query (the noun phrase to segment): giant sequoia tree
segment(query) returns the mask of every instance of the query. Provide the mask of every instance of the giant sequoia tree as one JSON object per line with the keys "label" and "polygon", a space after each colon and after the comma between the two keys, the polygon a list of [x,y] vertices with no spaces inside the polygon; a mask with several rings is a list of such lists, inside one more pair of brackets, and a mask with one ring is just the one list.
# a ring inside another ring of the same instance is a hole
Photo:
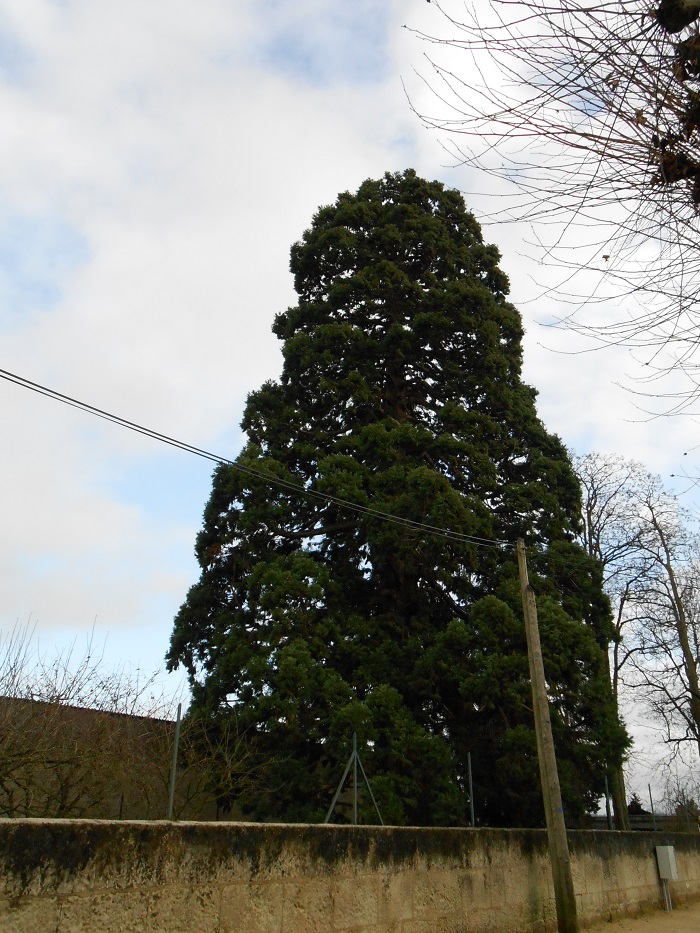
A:
{"label": "giant sequoia tree", "polygon": [[[580,506],[578,485],[561,442],[546,431],[535,413],[535,392],[520,380],[522,319],[505,297],[509,283],[459,194],[407,172],[368,182],[319,211],[290,256],[299,304],[278,316],[273,329],[283,342],[283,375],[249,396],[242,424],[249,440],[235,463],[218,467],[196,550],[202,573],[177,616],[168,661],[189,670],[195,706],[217,717],[236,716],[259,766],[260,781],[237,801],[254,818],[317,820],[328,807],[356,730],[372,786],[386,821],[425,824],[463,824],[469,806],[464,782],[468,750],[474,763],[476,813],[483,822],[527,824],[542,818],[516,562],[511,548],[496,543],[526,537],[532,551],[565,801],[571,816],[582,813],[599,792],[605,760],[618,762],[626,742],[609,699],[602,649],[609,639],[609,611],[596,565],[572,541]],[[351,501],[369,510],[361,515],[337,500]],[[449,530],[450,536],[436,534],[424,526]]]}

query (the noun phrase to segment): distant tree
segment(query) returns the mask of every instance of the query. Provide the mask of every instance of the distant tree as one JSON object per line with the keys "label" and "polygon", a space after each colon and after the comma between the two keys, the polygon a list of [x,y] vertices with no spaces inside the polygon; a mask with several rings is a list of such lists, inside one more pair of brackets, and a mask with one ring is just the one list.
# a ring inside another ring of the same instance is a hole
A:
{"label": "distant tree", "polygon": [[239,803],[254,819],[319,820],[328,807],[357,731],[365,767],[386,822],[459,825],[467,822],[466,752],[473,754],[477,819],[496,824],[536,824],[543,820],[514,541],[523,535],[530,547],[564,795],[570,816],[579,817],[601,793],[605,761],[619,763],[627,741],[612,704],[603,655],[610,636],[609,604],[602,591],[599,568],[574,541],[580,514],[580,491],[565,450],[536,417],[535,391],[521,381],[521,315],[507,301],[508,281],[459,194],[409,171],[368,182],[319,211],[290,256],[299,304],[278,315],[273,330],[283,342],[283,376],[249,395],[242,424],[249,440],[234,464],[218,467],[196,547],[201,573],[176,618],[167,664],[188,668],[196,711],[217,721],[235,713],[254,759],[267,764],[263,779],[243,791]]}
{"label": "distant tree", "polygon": [[[636,650],[630,624],[636,610],[636,601],[647,584],[650,570],[650,561],[642,546],[643,532],[640,522],[640,503],[655,480],[641,464],[618,456],[592,453],[573,457],[574,468],[582,488],[582,517],[581,542],[587,553],[599,562],[603,571],[603,586],[611,602],[613,622],[606,660],[615,706],[619,709],[623,670]],[[610,785],[617,829],[628,829],[625,783],[622,767],[609,769]]]}
{"label": "distant tree", "polygon": [[657,480],[646,491],[640,503],[641,549],[650,566],[641,591],[636,595],[632,622],[635,652],[632,658],[633,675],[629,681],[639,689],[656,720],[662,725],[664,738],[671,751],[677,752],[690,747],[700,756],[700,591],[697,583],[700,573],[700,540],[692,531],[691,516],[681,508],[675,496],[668,494]]}
{"label": "distant tree", "polygon": [[673,815],[674,819],[670,828],[681,832],[686,831],[697,832],[699,827],[700,811],[697,801],[700,790],[700,782],[696,768],[690,769],[683,774],[679,773],[677,767],[666,767],[664,777],[664,792],[663,803],[666,813]]}
{"label": "distant tree", "polygon": [[[616,702],[623,687],[636,691],[640,701],[659,725],[671,756],[700,750],[700,592],[697,582],[700,572],[700,543],[693,531],[693,517],[681,507],[676,497],[665,490],[659,477],[647,472],[640,464],[618,457],[595,454],[575,458],[575,467],[583,489],[583,544],[590,555],[596,557],[603,567],[604,585],[613,607],[613,634],[609,654],[610,677]],[[616,798],[625,789],[617,778]]]}

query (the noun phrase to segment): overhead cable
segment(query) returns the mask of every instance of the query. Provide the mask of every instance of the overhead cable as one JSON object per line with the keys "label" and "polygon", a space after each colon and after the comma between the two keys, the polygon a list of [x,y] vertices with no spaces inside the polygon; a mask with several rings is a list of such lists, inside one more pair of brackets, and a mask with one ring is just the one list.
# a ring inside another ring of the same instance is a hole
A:
{"label": "overhead cable", "polygon": [[218,464],[225,464],[244,474],[303,496],[329,502],[360,514],[378,518],[384,521],[448,539],[483,547],[513,547],[510,542],[489,539],[457,532],[409,519],[306,487],[229,459],[126,419],[0,368],[0,378],[125,428]]}

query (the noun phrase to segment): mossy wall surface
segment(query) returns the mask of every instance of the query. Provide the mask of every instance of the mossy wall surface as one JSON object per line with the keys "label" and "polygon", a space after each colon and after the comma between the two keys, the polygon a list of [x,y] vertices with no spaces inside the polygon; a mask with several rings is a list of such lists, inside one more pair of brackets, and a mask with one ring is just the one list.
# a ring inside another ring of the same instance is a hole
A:
{"label": "mossy wall surface", "polygon": [[[536,830],[438,829],[258,824],[9,820],[0,822],[0,930],[7,933],[77,933],[98,930],[108,933],[192,931],[199,933],[318,933],[341,930],[375,933],[502,933],[553,930],[556,925],[545,832]],[[569,834],[574,882],[582,925],[601,919],[653,909],[662,904],[654,846],[674,845],[680,878],[670,886],[675,902],[700,898],[700,835],[577,831]]]}

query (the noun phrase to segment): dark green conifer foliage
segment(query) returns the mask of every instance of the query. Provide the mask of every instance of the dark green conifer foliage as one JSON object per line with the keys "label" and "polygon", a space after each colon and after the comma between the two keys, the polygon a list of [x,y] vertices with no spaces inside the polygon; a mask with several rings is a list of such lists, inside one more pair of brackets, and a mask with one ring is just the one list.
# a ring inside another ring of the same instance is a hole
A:
{"label": "dark green conifer foliage", "polygon": [[[236,463],[285,480],[300,492],[273,485],[228,466],[218,467],[195,550],[203,572],[177,615],[168,660],[171,668],[183,663],[190,673],[195,706],[217,716],[235,716],[259,768],[254,785],[237,802],[252,819],[319,820],[329,805],[357,731],[363,759],[385,821],[400,824],[463,824],[467,821],[466,760],[472,751],[478,821],[504,825],[538,824],[542,815],[517,569],[512,550],[450,540],[350,511],[302,492],[314,490],[433,526],[492,541],[525,538],[539,556],[533,563],[566,807],[571,819],[585,812],[601,788],[606,760],[618,762],[627,740],[612,710],[600,646],[607,643],[608,609],[596,569],[572,540],[579,509],[579,488],[562,443],[546,431],[535,413],[535,391],[521,381],[521,316],[505,297],[509,288],[495,247],[484,244],[479,227],[458,193],[408,171],[366,183],[319,211],[290,256],[299,303],[277,317],[273,330],[283,342],[283,375],[249,396],[242,424],[249,440]],[[364,818],[372,819],[371,805],[363,800]]]}

